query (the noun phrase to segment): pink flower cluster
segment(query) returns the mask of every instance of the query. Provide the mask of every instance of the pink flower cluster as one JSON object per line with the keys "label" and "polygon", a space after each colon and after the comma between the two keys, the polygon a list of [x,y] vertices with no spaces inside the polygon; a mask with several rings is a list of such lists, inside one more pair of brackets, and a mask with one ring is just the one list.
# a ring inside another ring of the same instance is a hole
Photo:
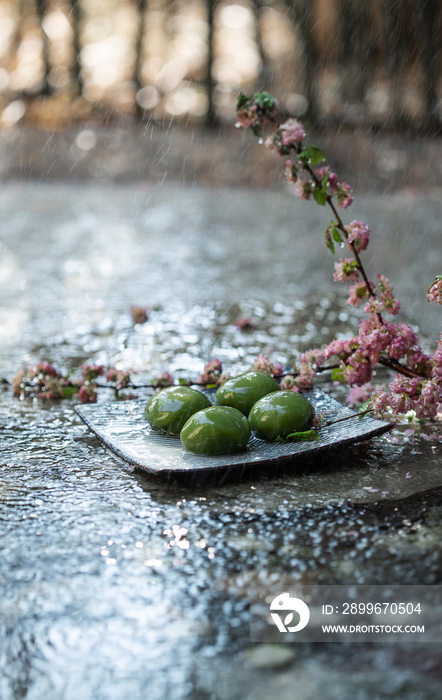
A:
{"label": "pink flower cluster", "polygon": [[[288,121],[280,125],[277,130],[264,141],[264,146],[271,151],[281,156],[285,156],[289,155],[292,149],[302,142],[306,135],[303,125],[295,119],[289,119]],[[295,161],[286,161],[290,163]]]}
{"label": "pink flower cluster", "polygon": [[162,388],[168,387],[173,385],[174,381],[174,378],[169,372],[165,371],[156,376],[152,383],[157,387]]}
{"label": "pink flower cluster", "polygon": [[135,324],[142,324],[146,323],[148,319],[149,311],[147,307],[133,306],[130,311],[132,319]]}
{"label": "pink flower cluster", "polygon": [[237,119],[236,126],[241,127],[248,128],[252,126],[259,125],[258,110],[257,105],[246,105],[241,108],[237,111]]}
{"label": "pink flower cluster", "polygon": [[283,368],[281,362],[276,362],[272,363],[267,356],[265,356],[261,353],[259,353],[254,363],[250,366],[250,371],[258,371],[263,372],[276,377],[283,375]]}
{"label": "pink flower cluster", "polygon": [[30,367],[26,370],[20,370],[13,378],[11,383],[14,394],[22,396],[28,396],[35,395],[42,399],[49,400],[59,399],[65,397],[65,390],[69,383],[66,377],[55,369],[53,365],[46,362],[40,362],[36,366]]}
{"label": "pink flower cluster", "polygon": [[199,376],[198,383],[205,384],[216,384],[218,380],[222,373],[222,363],[216,358],[215,358],[205,364],[203,373]]}
{"label": "pink flower cluster", "polygon": [[293,159],[290,159],[285,162],[284,170],[286,178],[289,183],[296,183],[298,178],[298,166],[297,161]]}
{"label": "pink flower cluster", "polygon": [[438,276],[429,288],[427,294],[427,300],[433,303],[442,304],[442,276]]}
{"label": "pink flower cluster", "polygon": [[279,129],[281,133],[281,142],[284,146],[288,146],[290,147],[300,143],[306,138],[306,133],[303,124],[297,120],[293,118],[289,118],[287,121],[279,126]]}
{"label": "pink flower cluster", "polygon": [[354,386],[349,393],[346,402],[351,405],[356,405],[361,404],[367,401],[370,397],[374,390],[373,385],[369,382],[360,386]]}
{"label": "pink flower cluster", "polygon": [[128,387],[131,382],[131,376],[134,372],[134,370],[118,370],[114,368],[110,368],[106,373],[106,379],[109,383],[114,384],[117,390],[123,389]]}
{"label": "pink flower cluster", "polygon": [[368,245],[370,236],[370,229],[366,224],[360,221],[355,220],[350,223],[351,224],[344,226],[348,234],[347,241],[348,244],[352,243],[357,253],[358,253],[366,249]]}
{"label": "pink flower cluster", "polygon": [[335,262],[335,272],[332,278],[336,281],[344,282],[345,281],[359,281],[359,274],[357,264],[355,260],[347,258],[342,258],[339,263]]}
{"label": "pink flower cluster", "polygon": [[364,308],[364,312],[368,314],[379,314],[385,312],[391,315],[398,315],[400,308],[400,304],[393,294],[393,288],[388,279],[383,275],[376,273],[379,281],[378,286],[375,291],[375,297],[370,297]]}
{"label": "pink flower cluster", "polygon": [[425,418],[432,419],[436,417],[438,410],[438,406],[442,401],[442,389],[441,384],[433,379],[410,378],[399,375],[398,374],[389,386],[389,391],[377,390],[371,398],[371,407],[376,414],[383,416],[389,413],[400,414],[404,414],[410,411],[415,411],[417,419]]}
{"label": "pink flower cluster", "polygon": [[314,184],[309,180],[300,180],[298,185],[295,190],[295,195],[299,197],[303,200],[310,200],[313,193],[314,188]]}
{"label": "pink flower cluster", "polygon": [[[360,282],[354,285],[353,285],[348,288],[349,296],[346,303],[353,306],[356,306],[369,297],[368,289],[365,282]],[[370,280],[369,284],[372,291],[374,294],[375,286]]]}
{"label": "pink flower cluster", "polygon": [[347,182],[343,182],[338,185],[337,189],[337,193],[338,208],[346,209],[351,205],[354,200],[354,198],[350,191],[352,191],[351,187]]}
{"label": "pink flower cluster", "polygon": [[318,349],[312,349],[300,355],[299,364],[294,366],[295,373],[296,371],[298,376],[288,376],[283,379],[284,387],[289,390],[300,392],[308,390],[312,388],[313,384],[312,380],[316,375],[316,371],[324,362],[326,358],[323,351]]}
{"label": "pink flower cluster", "polygon": [[258,323],[252,319],[248,317],[244,317],[240,316],[235,322],[235,326],[242,331],[250,331],[254,330],[258,327]]}
{"label": "pink flower cluster", "polygon": [[339,183],[339,178],[337,174],[331,170],[330,166],[322,166],[316,170],[316,175],[322,182],[326,176],[327,178],[327,186],[330,194],[336,194]]}
{"label": "pink flower cluster", "polygon": [[338,208],[347,208],[353,203],[353,197],[351,194],[351,188],[349,184],[345,182],[341,183],[339,181],[339,176],[328,166],[322,166],[316,170],[316,175],[322,183],[326,177],[327,178],[326,185],[328,195],[337,195]]}

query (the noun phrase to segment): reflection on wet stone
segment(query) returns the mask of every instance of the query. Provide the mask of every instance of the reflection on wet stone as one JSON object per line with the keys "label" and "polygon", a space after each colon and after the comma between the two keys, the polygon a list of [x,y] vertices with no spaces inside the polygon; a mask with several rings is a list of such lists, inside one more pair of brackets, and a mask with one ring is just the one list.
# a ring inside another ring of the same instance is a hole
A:
{"label": "reflection on wet stone", "polygon": [[[194,699],[293,698],[323,697],[341,700],[399,698],[433,700],[440,690],[440,648],[422,651],[336,646],[297,649],[293,657],[263,657],[249,649],[248,591],[277,575],[281,580],[326,583],[441,583],[442,479],[439,436],[431,426],[400,426],[390,434],[286,466],[274,473],[262,468],[235,475],[163,480],[130,471],[81,424],[74,410],[75,401],[47,402],[15,399],[6,386],[0,395],[3,453],[0,474],[0,517],[2,538],[0,632],[1,699],[79,698]],[[88,361],[137,369],[139,383],[167,369],[177,377],[200,374],[206,361],[217,356],[231,373],[246,369],[260,351],[287,365],[305,348],[354,332],[360,316],[333,291],[328,253],[311,246],[311,233],[321,223],[315,210],[304,209],[301,220],[292,214],[298,203],[279,192],[277,214],[273,199],[260,192],[231,192],[218,199],[211,191],[137,186],[47,186],[7,184],[0,195],[0,208],[5,228],[0,269],[5,333],[0,341],[3,375],[10,379],[20,366],[46,359],[67,370]],[[416,296],[398,274],[405,264],[417,272],[413,284],[425,287],[418,270],[425,268],[418,245],[393,261],[380,226],[380,248],[401,296]],[[368,196],[361,204],[375,221],[392,222],[402,201],[372,202]],[[411,321],[432,332],[437,322],[432,309],[414,304]],[[128,309],[136,303],[154,308],[145,324],[134,326]],[[322,387],[344,402],[342,389],[321,378]],[[241,316],[255,320],[256,329],[242,330],[234,324]],[[110,402],[112,392],[101,392],[99,402]],[[440,204],[431,203],[440,220]],[[437,233],[429,225],[428,240]],[[276,217],[278,244],[273,240]]]}

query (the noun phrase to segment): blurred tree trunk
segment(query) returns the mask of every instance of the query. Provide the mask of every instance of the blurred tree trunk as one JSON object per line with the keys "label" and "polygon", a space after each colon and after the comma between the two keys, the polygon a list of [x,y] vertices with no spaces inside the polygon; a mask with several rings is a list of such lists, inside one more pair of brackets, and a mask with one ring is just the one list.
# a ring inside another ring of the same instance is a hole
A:
{"label": "blurred tree trunk", "polygon": [[425,76],[425,103],[427,118],[430,128],[440,126],[440,119],[438,113],[438,99],[437,88],[438,66],[438,55],[440,28],[440,13],[438,10],[438,4],[436,0],[419,0],[419,10],[418,14],[419,20],[422,51],[422,58]]}
{"label": "blurred tree trunk", "polygon": [[371,28],[368,15],[366,0],[340,0],[339,8],[340,12],[340,61],[342,69],[341,94],[344,102],[351,102],[362,103],[365,98],[370,79],[370,74],[373,42]]}
{"label": "blurred tree trunk", "polygon": [[317,125],[319,116],[318,113],[316,84],[317,78],[317,62],[315,46],[312,28],[312,0],[283,0],[283,2],[290,10],[291,18],[296,31],[302,36],[302,68],[305,96],[308,102],[308,106],[305,115],[305,119],[313,126]]}
{"label": "blurred tree trunk", "polygon": [[267,59],[263,46],[261,27],[260,18],[262,6],[262,0],[251,0],[251,8],[255,18],[256,36],[255,35],[259,55],[261,62],[261,70],[257,81],[258,83],[258,89],[270,89],[273,82],[273,71]]}
{"label": "blurred tree trunk", "polygon": [[41,27],[41,32],[43,48],[43,54],[44,70],[42,94],[44,95],[48,95],[52,92],[49,81],[50,69],[48,35],[43,31],[42,25],[46,10],[46,0],[36,0],[36,11],[40,27]]}
{"label": "blurred tree trunk", "polygon": [[213,76],[213,72],[214,52],[213,48],[214,38],[214,13],[217,0],[206,0],[208,29],[207,48],[206,86],[206,92],[208,100],[208,107],[206,115],[206,126],[213,128],[213,127],[217,126],[218,122],[214,101],[215,83]]}
{"label": "blurred tree trunk", "polygon": [[384,15],[386,31],[387,57],[387,62],[390,76],[392,113],[393,124],[398,128],[404,127],[406,123],[402,105],[402,83],[403,79],[402,72],[406,55],[406,44],[403,32],[403,19],[400,6],[398,6],[397,0],[382,0],[382,7]]}
{"label": "blurred tree trunk", "polygon": [[[143,53],[144,45],[145,24],[146,6],[146,0],[138,0],[138,10],[139,22],[136,46],[136,57],[134,73],[134,80],[136,88],[136,94],[143,88],[142,71],[144,52]],[[141,119],[144,116],[145,110],[136,102],[137,117]]]}
{"label": "blurred tree trunk", "polygon": [[73,72],[73,79],[75,83],[77,96],[81,96],[83,93],[84,85],[82,75],[82,69],[80,56],[81,50],[81,30],[82,12],[80,4],[80,0],[71,0],[73,23],[73,49],[74,53]]}

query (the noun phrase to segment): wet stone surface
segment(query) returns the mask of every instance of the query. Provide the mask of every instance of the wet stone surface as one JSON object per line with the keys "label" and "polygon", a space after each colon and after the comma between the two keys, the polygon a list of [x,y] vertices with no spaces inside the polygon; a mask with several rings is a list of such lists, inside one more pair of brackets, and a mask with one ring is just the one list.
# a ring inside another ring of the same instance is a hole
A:
{"label": "wet stone surface", "polygon": [[[238,475],[162,480],[131,471],[89,432],[74,412],[75,401],[47,402],[15,399],[5,384],[0,394],[2,456],[0,464],[1,604],[0,613],[0,699],[114,699],[227,700],[290,698],[335,700],[432,699],[440,695],[442,650],[437,646],[315,645],[263,654],[250,647],[247,599],[249,589],[272,580],[326,583],[441,583],[442,475],[440,432],[435,425],[403,424],[387,435],[290,466],[274,474],[263,468]],[[360,318],[331,280],[332,259],[322,244],[324,213],[285,194],[133,185],[128,186],[48,185],[8,183],[0,195],[3,228],[0,270],[2,336],[0,340],[1,373],[9,380],[20,367],[45,359],[66,371],[86,361],[137,369],[139,383],[166,369],[178,376],[198,375],[207,360],[217,356],[231,373],[246,369],[260,351],[287,365],[299,351],[354,331]],[[391,277],[412,321],[436,338],[439,321],[423,296],[440,263],[435,254],[442,205],[434,199],[410,203],[395,197],[363,199],[351,217],[368,219],[380,242],[366,265]],[[133,326],[128,309],[134,304],[155,307],[146,324]],[[242,333],[234,324],[239,315],[254,319],[257,329]],[[341,387],[324,383],[324,388],[345,401]],[[427,246],[414,239],[418,220]],[[398,251],[393,242],[400,236],[408,242]],[[111,391],[101,391],[99,401],[111,401]]]}

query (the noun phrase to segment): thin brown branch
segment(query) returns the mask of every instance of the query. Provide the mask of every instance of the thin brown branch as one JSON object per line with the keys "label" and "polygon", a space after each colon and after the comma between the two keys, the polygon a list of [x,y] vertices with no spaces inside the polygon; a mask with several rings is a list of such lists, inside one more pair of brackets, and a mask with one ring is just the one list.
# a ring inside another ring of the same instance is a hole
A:
{"label": "thin brown branch", "polygon": [[398,361],[394,359],[390,358],[385,358],[381,357],[378,362],[383,365],[408,377],[413,378],[425,378],[425,375],[415,371],[403,365]]}

